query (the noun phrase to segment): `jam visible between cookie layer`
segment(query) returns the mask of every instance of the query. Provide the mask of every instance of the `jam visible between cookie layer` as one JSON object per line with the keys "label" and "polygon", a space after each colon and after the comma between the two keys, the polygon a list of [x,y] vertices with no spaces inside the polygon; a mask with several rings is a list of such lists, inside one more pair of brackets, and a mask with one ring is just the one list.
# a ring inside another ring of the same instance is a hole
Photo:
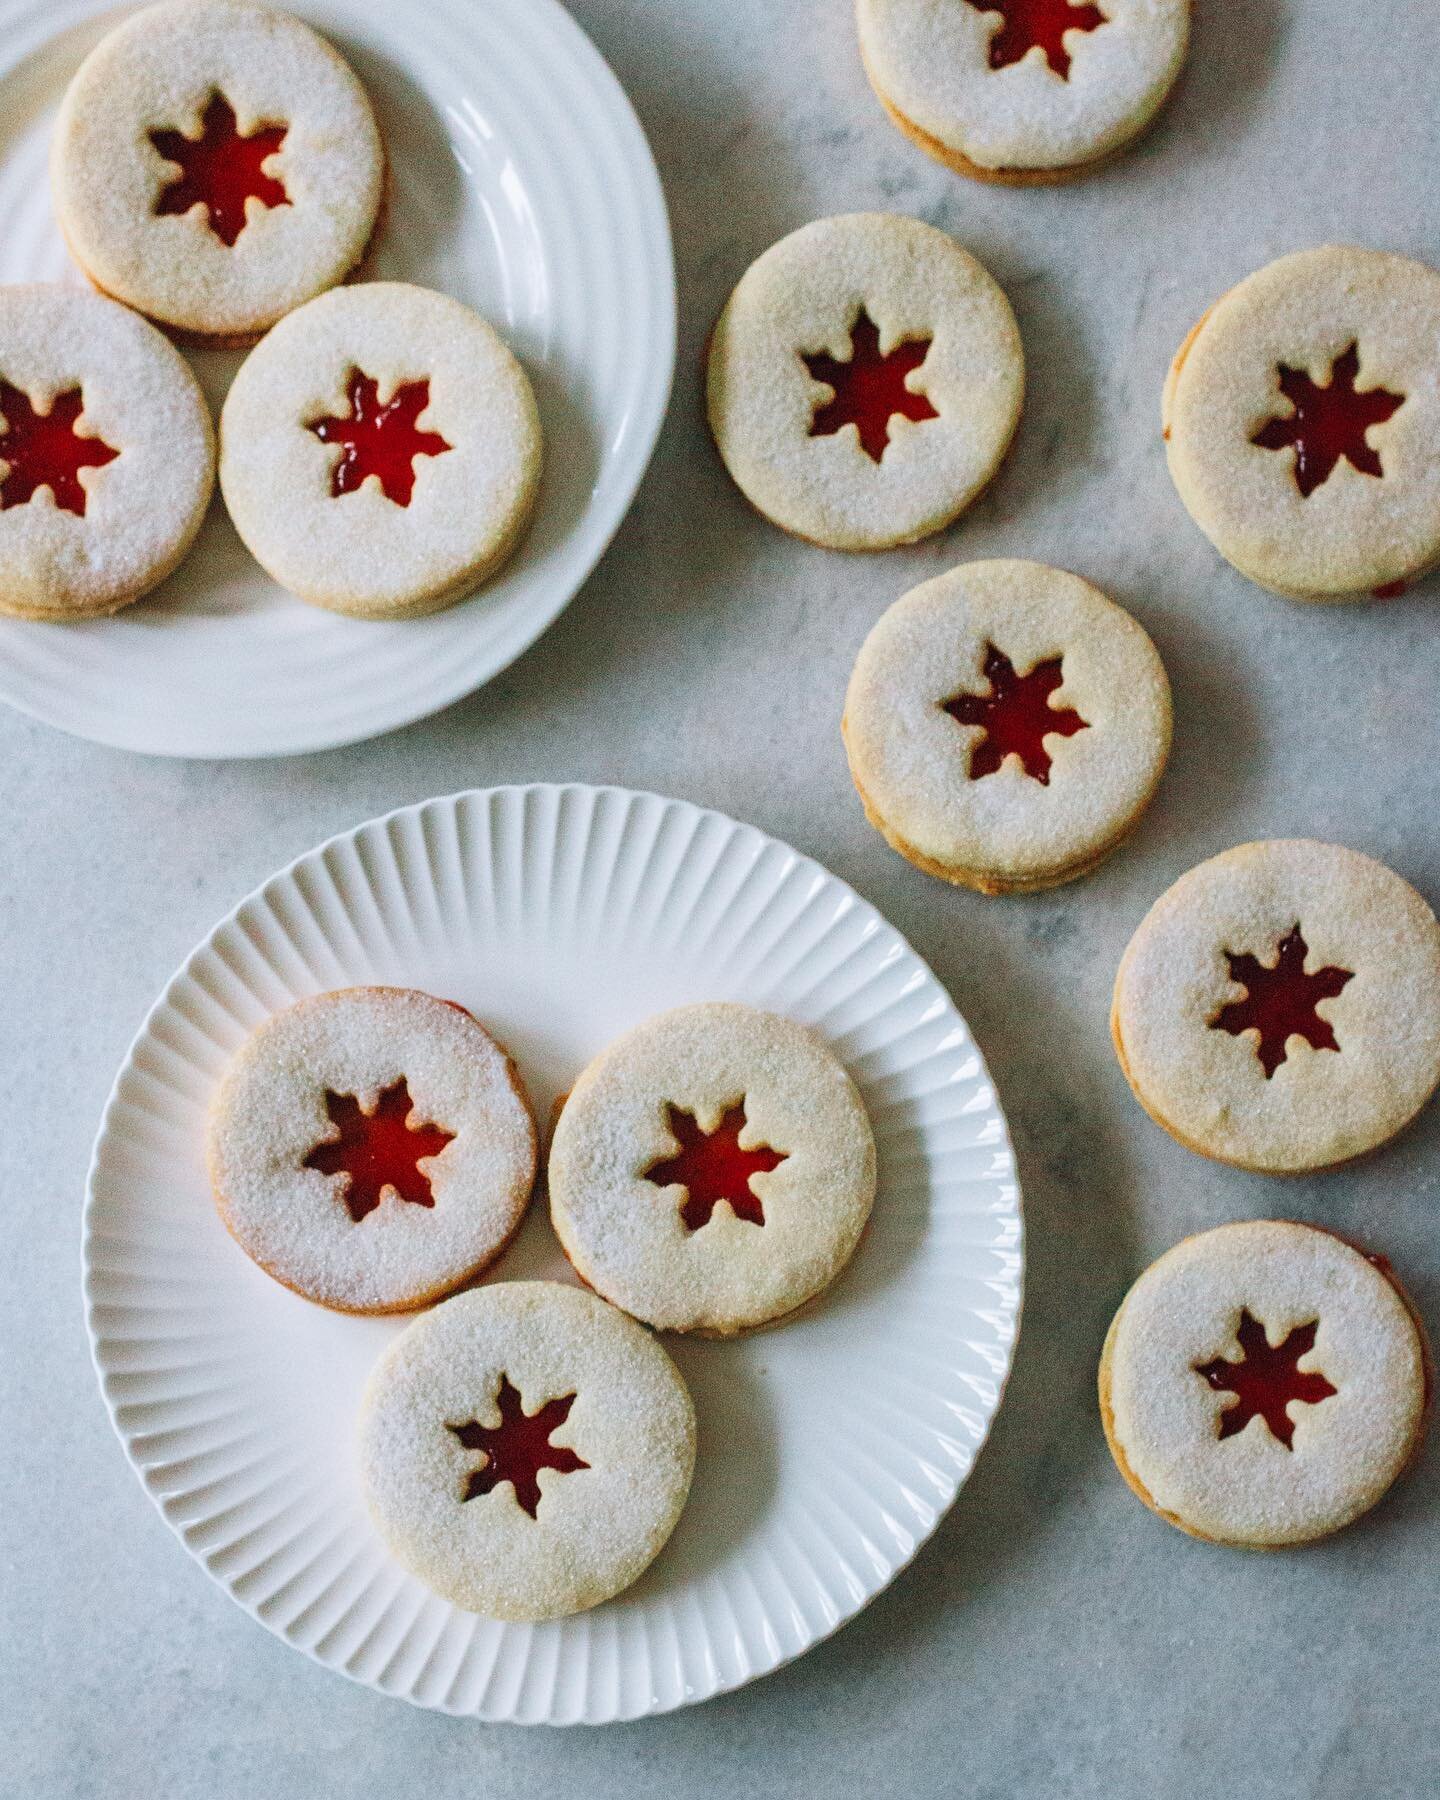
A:
{"label": "jam visible between cookie layer", "polygon": [[881,353],[878,328],[862,307],[851,332],[852,355],[848,361],[838,361],[826,353],[800,353],[810,376],[834,389],[834,398],[815,407],[809,429],[810,437],[834,435],[852,422],[857,428],[862,449],[873,462],[880,463],[888,446],[891,418],[897,414],[920,423],[940,416],[925,394],[913,392],[905,385],[908,374],[924,365],[933,339],[925,337],[902,341],[887,353]]}
{"label": "jam visible between cookie layer", "polygon": [[0,437],[0,458],[10,466],[0,489],[0,511],[29,502],[40,487],[49,487],[57,508],[84,517],[88,498],[78,475],[82,469],[104,467],[121,453],[97,436],[82,436],[73,429],[83,410],[82,390],[78,386],[56,395],[47,414],[36,413],[27,394],[0,377],[0,415],[6,426]]}
{"label": "jam visible between cookie layer", "polygon": [[402,1201],[429,1208],[435,1205],[429,1177],[419,1166],[420,1161],[439,1155],[455,1136],[433,1124],[410,1125],[414,1107],[405,1077],[381,1091],[374,1112],[365,1113],[355,1096],[326,1091],[326,1110],[339,1135],[317,1144],[306,1156],[302,1165],[326,1175],[343,1174],[348,1177],[344,1198],[352,1219],[358,1223],[379,1206],[384,1189],[391,1187]]}
{"label": "jam visible between cookie layer", "polygon": [[1318,1015],[1318,1002],[1336,997],[1353,977],[1353,971],[1330,966],[1308,974],[1305,969],[1308,948],[1298,923],[1279,944],[1276,961],[1268,967],[1252,955],[1225,952],[1231,979],[1247,989],[1245,999],[1224,1005],[1210,1022],[1210,1027],[1237,1036],[1254,1029],[1259,1035],[1255,1050],[1268,1081],[1288,1056],[1288,1038],[1297,1034],[1316,1049],[1341,1050],[1331,1025]]}
{"label": "jam visible between cookie layer", "polygon": [[447,1425],[465,1449],[484,1453],[485,1465],[469,1474],[462,1502],[485,1496],[504,1483],[511,1482],[519,1506],[534,1520],[542,1497],[538,1477],[542,1469],[568,1473],[591,1467],[571,1449],[550,1444],[550,1436],[566,1421],[576,1398],[575,1392],[549,1401],[532,1415],[526,1415],[520,1391],[502,1374],[496,1399],[502,1422],[491,1428],[472,1420],[462,1425]]}
{"label": "jam visible between cookie layer", "polygon": [[1271,1433],[1288,1450],[1292,1449],[1295,1424],[1287,1409],[1292,1402],[1317,1404],[1338,1391],[1320,1372],[1300,1372],[1298,1362],[1313,1350],[1318,1328],[1318,1319],[1292,1329],[1278,1346],[1271,1347],[1264,1325],[1246,1309],[1241,1312],[1237,1334],[1243,1357],[1236,1363],[1222,1357],[1194,1368],[1213,1390],[1237,1395],[1236,1402],[1220,1412],[1217,1435],[1222,1441],[1241,1432],[1255,1416],[1263,1418]]}
{"label": "jam visible between cookie layer", "polygon": [[178,165],[182,172],[161,190],[154,209],[157,216],[185,216],[196,203],[204,205],[210,230],[228,247],[233,247],[248,224],[246,202],[253,197],[270,209],[291,204],[283,182],[264,171],[263,164],[280,149],[289,132],[285,124],[263,123],[247,136],[239,132],[236,115],[230,103],[217,90],[203,111],[199,139],[172,129],[150,131],[150,141],[165,161]]}
{"label": "jam visible between cookie layer", "polygon": [[1384,472],[1379,452],[1368,441],[1369,428],[1387,422],[1404,403],[1406,397],[1379,387],[1356,390],[1359,367],[1358,343],[1353,342],[1333,363],[1328,384],[1317,385],[1304,370],[1281,364],[1278,368],[1279,389],[1294,409],[1290,415],[1270,418],[1249,440],[1256,446],[1276,451],[1294,447],[1294,478],[1303,498],[1307,498],[1330,478],[1341,459],[1348,460],[1357,471],[1380,479]]}
{"label": "jam visible between cookie layer", "polygon": [[943,710],[962,725],[981,727],[986,735],[971,747],[967,776],[974,781],[999,771],[1008,755],[1019,755],[1026,775],[1047,786],[1053,761],[1044,744],[1050,734],[1069,738],[1090,725],[1074,708],[1053,708],[1050,698],[1063,683],[1062,656],[1044,660],[1024,675],[1017,674],[1009,657],[992,643],[987,645],[984,672],[991,690],[988,696],[962,692],[940,703]]}
{"label": "jam visible between cookie layer", "polygon": [[687,1190],[680,1215],[691,1232],[707,1225],[718,1203],[727,1202],[737,1219],[764,1226],[763,1203],[750,1187],[753,1174],[771,1172],[788,1159],[788,1155],[767,1147],[744,1149],[739,1142],[748,1122],[743,1098],[724,1112],[715,1130],[708,1134],[701,1129],[694,1114],[671,1104],[667,1110],[668,1127],[680,1146],[679,1154],[658,1161],[645,1170],[642,1178],[660,1187],[680,1184]]}
{"label": "jam visible between cookie layer", "polygon": [[1063,79],[1068,79],[1072,59],[1064,40],[1069,31],[1093,32],[1109,21],[1097,5],[1080,0],[1002,0],[969,0],[969,4],[982,13],[1000,13],[1003,23],[989,42],[989,63],[996,71],[1021,61],[1037,44],[1043,51],[1051,69]]}
{"label": "jam visible between cookie layer", "polygon": [[416,480],[415,457],[441,456],[454,447],[438,433],[420,430],[415,422],[429,404],[430,384],[427,378],[399,385],[388,402],[380,403],[378,382],[355,367],[350,374],[346,391],[351,408],[350,417],[325,417],[309,422],[307,428],[325,443],[339,443],[345,447],[332,473],[331,494],[337,498],[358,490],[372,473],[379,478],[385,496],[400,507],[410,505]]}

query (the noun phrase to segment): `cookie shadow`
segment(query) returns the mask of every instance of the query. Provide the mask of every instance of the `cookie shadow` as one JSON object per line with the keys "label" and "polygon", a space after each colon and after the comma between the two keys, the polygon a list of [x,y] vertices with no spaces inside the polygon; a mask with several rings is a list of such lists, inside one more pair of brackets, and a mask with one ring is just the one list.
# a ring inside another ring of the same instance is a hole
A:
{"label": "cookie shadow", "polygon": [[1170,622],[1146,617],[1153,609],[1139,590],[1114,594],[1116,599],[1141,621],[1154,638],[1170,679],[1174,712],[1174,733],[1169,761],[1155,797],[1135,828],[1135,838],[1179,870],[1244,835],[1240,823],[1255,812],[1266,789],[1269,749],[1258,697],[1246,681],[1243,666],[1234,656],[1234,640],[1220,629],[1221,620],[1207,621],[1192,609]]}
{"label": "cookie shadow", "polygon": [[698,1582],[718,1568],[753,1535],[771,1507],[779,1480],[777,1428],[764,1383],[752,1370],[743,1344],[691,1341],[671,1335],[664,1341],[692,1393],[698,1424],[697,1463],[690,1495],[676,1530],[658,1559],[618,1604],[641,1601],[685,1583]]}
{"label": "cookie shadow", "polygon": [[[339,36],[336,45],[359,74],[376,113],[387,158],[387,200],[374,240],[359,272],[358,279],[405,280],[454,292],[452,243],[457,223],[465,211],[465,187],[458,146],[426,93],[411,79],[404,67],[384,55]],[[403,233],[391,228],[396,216],[404,220]]]}
{"label": "cookie shadow", "polygon": [[1162,154],[1173,145],[1182,152],[1191,152],[1197,143],[1220,141],[1264,106],[1293,25],[1283,0],[1249,0],[1238,20],[1233,13],[1242,10],[1193,2],[1191,40],[1186,63],[1174,90],[1153,131],[1136,147],[1140,161]]}
{"label": "cookie shadow", "polygon": [[1072,304],[1062,278],[1054,270],[1025,268],[1005,241],[966,231],[953,204],[947,201],[932,220],[971,248],[994,274],[1013,306],[1025,349],[1026,386],[1024,410],[1007,456],[989,487],[940,541],[977,526],[1010,526],[1022,522],[1032,512],[1037,494],[1056,502],[1090,487],[1097,475],[1110,467],[1115,450],[1102,428],[1098,409],[1099,347],[1092,348],[1087,335],[1094,323]]}

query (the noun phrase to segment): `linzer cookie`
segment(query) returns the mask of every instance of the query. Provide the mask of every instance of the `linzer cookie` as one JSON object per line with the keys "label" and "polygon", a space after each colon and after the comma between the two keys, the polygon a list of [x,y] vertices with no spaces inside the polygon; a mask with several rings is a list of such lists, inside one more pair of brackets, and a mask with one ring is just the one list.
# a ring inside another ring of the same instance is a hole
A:
{"label": "linzer cookie", "polygon": [[536,1170],[536,1136],[530,1106],[513,1065],[501,1046],[463,1008],[414,990],[368,987],[323,994],[291,1006],[256,1031],[230,1066],[211,1110],[207,1158],[220,1217],[243,1250],[277,1280],[321,1304],[343,1311],[384,1312],[414,1308],[455,1288],[485,1268],[510,1241],[528,1205]]}
{"label": "linzer cookie", "polygon": [[843,729],[852,776],[871,821],[893,847],[918,867],[956,883],[994,894],[1043,889],[1085,874],[1114,849],[1146,807],[1165,766],[1171,735],[1171,702],[1166,672],[1149,637],[1134,619],[1081,578],[1028,561],[993,561],[962,566],[913,589],[883,615],[861,648],[847,693]]}
{"label": "linzer cookie", "polygon": [[1370,1150],[1394,1135],[1421,1109],[1440,1081],[1440,925],[1424,899],[1392,870],[1354,851],[1310,840],[1256,842],[1230,850],[1191,870],[1157,901],[1136,932],[1121,962],[1114,990],[1112,1032],[1122,1067],[1141,1105],[1180,1142],[1204,1155],[1264,1173],[1295,1173],[1332,1166]]}
{"label": "linzer cookie", "polygon": [[64,621],[112,613],[138,599],[177,567],[201,525],[213,487],[215,459],[212,427],[204,397],[186,363],[164,337],[128,310],[95,294],[49,285],[0,286],[0,612],[25,618]]}
{"label": "linzer cookie", "polygon": [[960,172],[980,180],[1018,184],[1059,181],[1087,173],[1116,154],[1146,129],[1164,103],[1182,67],[1189,42],[1190,0],[932,0],[856,0],[861,52],[872,85],[895,124],[930,154]]}
{"label": "linzer cookie", "polygon": [[221,415],[220,481],[227,507],[244,544],[277,582],[310,603],[359,618],[413,618],[462,599],[507,560],[528,522],[538,488],[542,453],[539,416],[529,382],[515,358],[484,319],[449,297],[403,283],[366,283],[325,294],[284,319],[246,359],[232,386]]}
{"label": "linzer cookie", "polygon": [[367,1384],[360,1424],[360,1464],[365,1496],[376,1523],[396,1558],[443,1598],[472,1611],[515,1622],[555,1618],[593,1607],[631,1584],[660,1551],[679,1518],[689,1491],[695,1456],[695,1413],[681,1376],[657,1340],[596,1297],[556,1283],[496,1284],[453,1298],[411,1324],[383,1353]]}
{"label": "linzer cookie", "polygon": [[950,237],[918,220],[871,212],[823,219],[803,227],[771,248],[745,273],[720,315],[708,352],[707,397],[710,426],[724,464],[748,500],[773,523],[816,544],[847,550],[877,549],[913,541],[940,530],[970,504],[999,468],[1021,415],[1025,358],[1010,303],[988,272]]}
{"label": "linzer cookie", "polygon": [[1407,258],[1365,249],[1328,246],[1284,257],[1251,276],[1217,303],[1182,344],[1166,384],[1163,413],[1170,471],[1185,507],[1222,556],[1257,584],[1296,598],[1333,601],[1394,594],[1440,561],[1440,273]]}
{"label": "linzer cookie", "polygon": [[1306,1543],[1338,1531],[1374,1506],[1414,1457],[1424,1434],[1428,1397],[1428,1353],[1417,1318],[1384,1263],[1321,1229],[1297,1223],[1265,1221],[1224,1226],[1184,1240],[1147,1269],[1127,1295],[1108,1333],[1099,1371],[1100,1408],[1110,1449],[1128,1484],[1154,1512],[1193,1536],[1230,1545],[1270,1549]]}
{"label": "linzer cookie", "polygon": [[850,1259],[869,1217],[876,1186],[876,1150],[860,1093],[818,1035],[783,1017],[731,1002],[687,1006],[649,1020],[614,1043],[581,1073],[559,1116],[548,1161],[552,1220],[567,1255],[582,1279],[606,1299],[660,1329],[729,1335],[784,1317],[824,1290]]}
{"label": "linzer cookie", "polygon": [[58,221],[74,257],[96,286],[168,327],[204,341],[250,342],[284,314],[345,277],[361,261],[376,223],[384,186],[384,154],[369,100],[348,65],[322,38],[290,14],[239,0],[170,0],[132,15],[95,46],[65,94],[52,145],[52,183]]}

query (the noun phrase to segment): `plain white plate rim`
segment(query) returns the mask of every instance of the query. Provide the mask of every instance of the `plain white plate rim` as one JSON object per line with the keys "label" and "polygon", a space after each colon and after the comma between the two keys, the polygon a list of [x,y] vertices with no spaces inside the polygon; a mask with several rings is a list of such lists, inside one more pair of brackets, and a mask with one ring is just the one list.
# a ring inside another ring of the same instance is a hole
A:
{"label": "plain white plate rim", "polygon": [[[3,702],[27,718],[113,749],[186,759],[251,760],[302,755],[359,744],[435,715],[478,691],[520,658],[557,620],[595,570],[627,516],[647,472],[668,411],[674,380],[678,332],[678,302],[673,240],[663,186],[644,127],[617,74],[561,0],[526,0],[526,5],[568,41],[610,109],[603,125],[629,140],[628,162],[635,185],[633,197],[653,252],[643,266],[657,323],[643,380],[635,388],[605,505],[597,510],[594,494],[569,533],[564,562],[543,602],[534,604],[524,630],[510,633],[498,647],[486,646],[463,660],[417,704],[407,702],[388,713],[373,704],[341,730],[293,728],[271,742],[202,747],[169,746],[141,736],[92,707],[82,727],[63,707],[47,706],[43,692],[3,693]],[[0,52],[0,82],[7,81],[55,37],[112,11],[117,22],[137,7],[80,0],[62,0],[52,10],[31,0],[0,0],[0,23],[8,14],[13,24]]]}
{"label": "plain white plate rim", "polygon": [[[184,958],[146,1012],[121,1061],[106,1098],[87,1170],[81,1234],[81,1286],[87,1339],[104,1409],[127,1462],[163,1522],[207,1578],[268,1635],[326,1671],[423,1710],[485,1723],[535,1723],[478,1714],[470,1708],[426,1701],[400,1689],[380,1686],[321,1656],[313,1646],[295,1641],[271,1623],[190,1545],[133,1453],[110,1392],[95,1317],[91,1252],[97,1202],[96,1183],[120,1105],[122,1088],[152,1027],[217,936],[302,867],[368,831],[384,831],[401,818],[488,800],[574,793],[679,808],[728,828],[740,827],[833,885],[844,898],[875,917],[943,995],[958,1020],[964,1022],[947,989],[904,935],[848,882],[819,861],[766,832],[718,809],[648,790],[605,784],[536,781],[465,789],[404,804],[340,830],[296,856],[249,891],[222,916]],[[982,1052],[969,1038],[982,1080],[990,1086],[1002,1144],[1009,1157],[1015,1221],[1013,1295],[1004,1365],[996,1378],[994,1399],[975,1442],[968,1468],[952,1485],[928,1530],[918,1531],[909,1552],[897,1558],[887,1577],[857,1601],[838,1609],[835,1617],[796,1651],[776,1654],[771,1661],[673,1703],[597,1720],[576,1717],[538,1721],[555,1726],[624,1723],[665,1714],[732,1693],[795,1661],[840,1631],[902,1575],[933,1536],[953,1506],[991,1435],[1013,1372],[1023,1315],[1026,1259],[1023,1198],[1009,1126]]]}

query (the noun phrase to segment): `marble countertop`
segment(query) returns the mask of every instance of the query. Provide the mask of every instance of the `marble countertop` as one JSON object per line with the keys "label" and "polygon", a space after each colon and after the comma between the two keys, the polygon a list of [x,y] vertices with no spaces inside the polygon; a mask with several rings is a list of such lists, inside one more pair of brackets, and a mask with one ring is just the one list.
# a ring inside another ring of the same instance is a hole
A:
{"label": "marble countertop", "polygon": [[[1017,193],[978,187],[935,166],[887,125],[860,72],[847,0],[571,0],[641,111],[672,205],[681,283],[681,361],[672,411],[643,494],[596,575],[542,641],[488,689],[433,720],[361,747],[286,762],[188,765],[109,752],[0,713],[4,981],[0,1025],[9,1102],[0,1155],[7,1230],[0,1237],[0,1791],[24,1799],[479,1793],[490,1799],[867,1794],[1051,1800],[1416,1797],[1440,1790],[1434,1695],[1440,1652],[1434,1455],[1362,1526],[1306,1553],[1256,1557],[1192,1543],[1145,1513],[1113,1472],[1097,1420],[1093,1370],[1110,1312],[1139,1268],[1184,1233],[1237,1216],[1298,1215],[1354,1233],[1390,1255],[1433,1322],[1440,1318],[1440,1106],[1377,1158],[1338,1175],[1284,1185],[1218,1168],[1184,1152],[1141,1116],[1115,1063],[1105,1017],[1118,954],[1151,900],[1191,863],[1252,836],[1313,834],[1371,851],[1440,899],[1437,585],[1393,603],[1324,610],[1274,600],[1226,569],[1188,521],[1167,479],[1156,424],[1161,378],[1176,344],[1213,296],[1279,252],[1340,237],[1439,260],[1440,62],[1428,7],[1398,0],[1199,0],[1192,63],[1171,109],[1139,150],[1082,187]],[[992,1440],[956,1506],[913,1567],[854,1623],[787,1670],[704,1708],[629,1726],[562,1732],[485,1727],[410,1710],[313,1667],[251,1623],[178,1548],[127,1470],[97,1395],[80,1314],[78,1246],[83,1177],[99,1110],[134,1027],[182,955],[253,883],[328,834],[389,807],[471,784],[566,777],[652,787],[737,813],[823,860],[883,909],[946,981],[989,1058],[1017,1138],[1029,1222],[1027,1310],[1013,1381]],[[1170,775],[1135,840],[1092,878],[1048,895],[1000,902],[945,888],[901,863],[866,826],[847,777],[837,722],[854,650],[882,609],[913,582],[963,559],[1011,553],[1071,566],[1116,595],[1154,634],[1175,683],[1178,727]],[[1029,407],[1015,453],[992,491],[959,526],[916,550],[853,560],[797,545],[755,518],[721,472],[701,428],[695,371],[704,332],[736,276],[772,240],[813,216],[861,207],[910,211],[955,234],[990,266],[1015,302],[1030,359]]]}

